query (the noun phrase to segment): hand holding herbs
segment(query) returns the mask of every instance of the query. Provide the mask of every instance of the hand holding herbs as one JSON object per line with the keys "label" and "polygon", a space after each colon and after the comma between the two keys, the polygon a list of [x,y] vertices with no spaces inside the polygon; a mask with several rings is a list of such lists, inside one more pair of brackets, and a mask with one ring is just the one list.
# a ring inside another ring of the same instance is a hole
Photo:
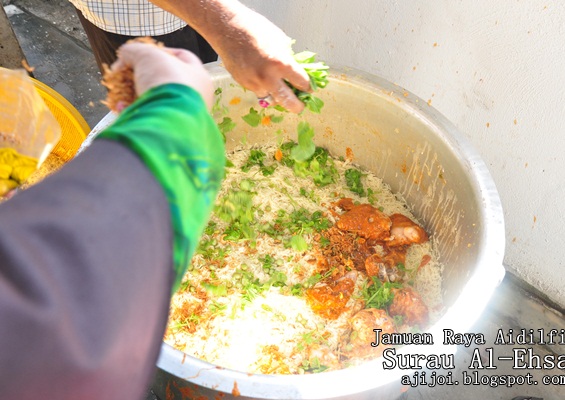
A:
{"label": "hand holding herbs", "polygon": [[[316,62],[316,53],[309,51],[304,51],[299,53],[294,54],[294,59],[303,67],[310,79],[310,85],[313,91],[325,88],[329,82],[328,75],[329,67],[323,62]],[[292,151],[291,158],[298,162],[304,162],[313,156],[315,149],[315,145],[313,140],[314,134],[313,128],[306,122],[303,121],[298,124],[298,143]],[[251,107],[248,114],[242,116],[243,121],[254,128],[260,125],[269,125],[272,123],[280,123],[283,119],[283,114],[270,113],[264,108],[257,109]],[[311,112],[319,114],[324,105],[323,101],[311,93],[303,91],[295,87],[290,82],[284,81],[290,87],[295,95],[300,99]],[[236,126],[230,117],[224,117],[222,122],[218,124],[220,130],[224,136]],[[285,108],[277,104],[273,109],[278,111],[287,112]],[[219,106],[219,97],[213,110],[218,112]],[[222,94],[220,90],[216,95]]]}
{"label": "hand holding herbs", "polygon": [[[304,51],[294,55],[295,60],[305,69],[310,79],[310,84],[313,91],[317,90],[319,88],[323,89],[328,85],[328,72],[329,68],[324,62],[316,62],[315,57],[317,54],[309,51]],[[288,81],[287,85],[292,89],[294,93],[305,105],[309,110],[315,113],[320,113],[324,103],[321,99],[307,92],[305,92],[293,87]]]}

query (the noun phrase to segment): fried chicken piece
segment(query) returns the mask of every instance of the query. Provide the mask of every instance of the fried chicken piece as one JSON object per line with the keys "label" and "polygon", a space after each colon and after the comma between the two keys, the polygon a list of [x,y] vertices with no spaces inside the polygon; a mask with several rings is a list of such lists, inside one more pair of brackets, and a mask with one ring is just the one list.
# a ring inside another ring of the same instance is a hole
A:
{"label": "fried chicken piece", "polygon": [[336,224],[339,229],[357,234],[362,237],[367,239],[382,240],[388,239],[390,237],[391,219],[376,208],[368,204],[359,204],[361,205],[356,205],[342,215]]}
{"label": "fried chicken piece", "polygon": [[349,321],[352,330],[349,336],[349,342],[344,347],[344,354],[349,357],[362,358],[373,358],[381,356],[383,352],[388,346],[381,343],[375,347],[370,344],[375,341],[375,334],[374,329],[381,329],[383,333],[392,333],[396,332],[394,323],[391,317],[388,316],[385,310],[372,308],[368,308],[360,311],[353,316]]}
{"label": "fried chicken piece", "polygon": [[365,269],[369,277],[376,276],[383,282],[396,282],[401,280],[404,274],[397,266],[405,263],[406,251],[405,247],[400,247],[392,249],[388,249],[388,253],[384,255],[374,254],[366,258],[365,263]]}
{"label": "fried chicken piece", "polygon": [[404,322],[409,325],[418,325],[421,327],[425,327],[428,321],[429,315],[428,307],[426,306],[421,297],[413,288],[407,286],[397,289],[391,289],[394,295],[394,299],[389,307],[389,314],[392,316],[400,315],[404,318]]}
{"label": "fried chicken piece", "polygon": [[352,198],[341,198],[341,199],[334,203],[331,204],[333,204],[337,207],[338,207],[344,211],[348,211],[352,209],[355,205]]}
{"label": "fried chicken piece", "polygon": [[365,260],[365,267],[368,277],[378,277],[378,279],[384,282],[389,282],[387,269],[388,265],[387,264],[380,255],[374,254],[370,256]]}
{"label": "fried chicken piece", "polygon": [[350,276],[345,276],[335,281],[328,283],[324,282],[320,283],[306,291],[306,299],[312,310],[317,314],[331,320],[337,319],[346,308],[347,303],[351,297],[355,286],[355,282]]}
{"label": "fried chicken piece", "polygon": [[391,238],[386,242],[387,247],[392,247],[423,243],[427,241],[428,237],[424,229],[407,217],[401,214],[392,214],[390,217],[391,224],[390,231]]}

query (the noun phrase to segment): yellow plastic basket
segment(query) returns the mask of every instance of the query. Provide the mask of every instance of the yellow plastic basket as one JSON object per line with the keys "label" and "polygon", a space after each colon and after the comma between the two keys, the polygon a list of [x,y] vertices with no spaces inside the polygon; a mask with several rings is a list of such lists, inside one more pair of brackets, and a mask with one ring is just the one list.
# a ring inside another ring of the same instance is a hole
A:
{"label": "yellow plastic basket", "polygon": [[43,83],[33,78],[31,78],[37,90],[58,122],[61,128],[61,138],[53,149],[51,154],[59,159],[63,162],[66,162],[73,158],[90,131],[89,125],[73,105],[57,92]]}

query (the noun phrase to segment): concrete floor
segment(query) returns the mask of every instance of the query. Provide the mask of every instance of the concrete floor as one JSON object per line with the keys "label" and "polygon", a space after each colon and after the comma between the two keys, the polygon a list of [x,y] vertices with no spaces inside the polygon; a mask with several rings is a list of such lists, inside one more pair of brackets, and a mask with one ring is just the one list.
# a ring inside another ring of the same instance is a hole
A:
{"label": "concrete floor", "polygon": [[[474,349],[478,348],[483,357],[486,353],[486,348],[491,348],[496,358],[511,355],[515,347],[531,347],[537,355],[563,355],[562,368],[546,369],[513,369],[511,361],[496,360],[497,369],[480,371],[480,375],[524,375],[529,372],[539,385],[521,385],[494,388],[484,385],[437,386],[433,388],[425,386],[410,389],[400,397],[406,400],[480,399],[509,400],[522,396],[550,400],[565,399],[565,389],[559,385],[545,385],[541,384],[543,375],[565,377],[565,345],[539,345],[527,346],[493,345],[498,329],[518,331],[522,329],[565,329],[563,310],[557,310],[542,300],[543,296],[508,274],[484,314],[471,331],[477,333],[483,333],[487,344],[482,346],[461,347],[455,357],[455,367],[452,371],[455,378],[460,380],[463,372],[472,373],[468,368],[472,358]],[[109,112],[100,102],[105,96],[105,89],[100,83],[101,77],[84,34],[73,9],[67,1],[18,0],[3,0],[11,24],[28,63],[35,68],[34,77],[56,90],[75,106],[92,128]],[[148,389],[145,400],[157,400],[156,396]]]}

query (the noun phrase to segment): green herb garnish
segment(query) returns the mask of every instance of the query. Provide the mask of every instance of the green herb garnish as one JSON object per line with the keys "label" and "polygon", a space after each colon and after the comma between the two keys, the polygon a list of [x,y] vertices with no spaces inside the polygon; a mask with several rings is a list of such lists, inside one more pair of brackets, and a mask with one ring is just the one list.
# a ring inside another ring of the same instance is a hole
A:
{"label": "green herb garnish", "polygon": [[373,283],[372,285],[365,285],[361,291],[361,296],[365,302],[365,308],[370,308],[383,309],[391,303],[394,297],[392,290],[394,288],[400,288],[402,284],[387,282],[383,283],[376,277],[372,276],[371,278]]}
{"label": "green herb garnish", "polygon": [[301,253],[307,250],[308,249],[308,245],[306,241],[302,235],[296,235],[291,237],[290,242],[290,247],[294,250]]}
{"label": "green herb garnish", "polygon": [[249,113],[241,117],[248,124],[253,127],[257,127],[260,124],[261,120],[261,115],[252,107],[251,106]]}
{"label": "green herb garnish", "polygon": [[348,187],[352,192],[357,194],[360,196],[365,196],[365,191],[361,179],[363,175],[359,170],[352,168],[345,171],[345,177],[346,183]]}
{"label": "green herb garnish", "polygon": [[291,156],[295,161],[299,162],[303,162],[308,160],[315,153],[316,147],[313,141],[314,134],[314,130],[307,122],[301,121],[298,126],[298,144],[292,148],[291,152]]}
{"label": "green herb garnish", "polygon": [[264,176],[272,175],[276,168],[276,164],[274,164],[267,166],[264,163],[266,155],[262,150],[252,149],[248,158],[245,163],[241,168],[242,171],[247,172],[254,166],[257,165]]}
{"label": "green herb garnish", "polygon": [[304,177],[311,177],[314,183],[318,186],[322,187],[328,185],[337,181],[339,175],[333,161],[326,150],[320,147],[317,147],[313,155],[309,160],[302,162],[294,162],[293,164],[295,176]]}
{"label": "green herb garnish", "polygon": [[329,367],[322,365],[318,357],[314,357],[309,360],[303,360],[302,365],[302,369],[306,372],[317,373],[322,372],[328,369]]}
{"label": "green herb garnish", "polygon": [[233,130],[234,129],[236,125],[231,118],[227,117],[224,117],[222,121],[223,122],[218,123],[218,127],[224,138],[224,142],[226,139],[226,134]]}
{"label": "green herb garnish", "polygon": [[216,297],[225,296],[227,295],[227,287],[225,284],[221,284],[215,285],[207,282],[203,282],[201,283],[203,287],[207,292]]}
{"label": "green herb garnish", "polygon": [[[320,88],[325,88],[329,82],[328,77],[328,72],[329,68],[324,62],[316,62],[316,53],[308,51],[304,51],[293,55],[295,60],[304,68],[310,79],[310,85],[314,91]],[[324,102],[319,98],[310,93],[299,90],[287,82],[287,83],[297,97],[304,103],[306,108],[315,113],[319,113],[324,105]]]}
{"label": "green herb garnish", "polygon": [[377,194],[373,189],[369,188],[367,188],[367,194],[368,202],[372,205],[374,206],[376,203],[378,199],[377,198]]}

